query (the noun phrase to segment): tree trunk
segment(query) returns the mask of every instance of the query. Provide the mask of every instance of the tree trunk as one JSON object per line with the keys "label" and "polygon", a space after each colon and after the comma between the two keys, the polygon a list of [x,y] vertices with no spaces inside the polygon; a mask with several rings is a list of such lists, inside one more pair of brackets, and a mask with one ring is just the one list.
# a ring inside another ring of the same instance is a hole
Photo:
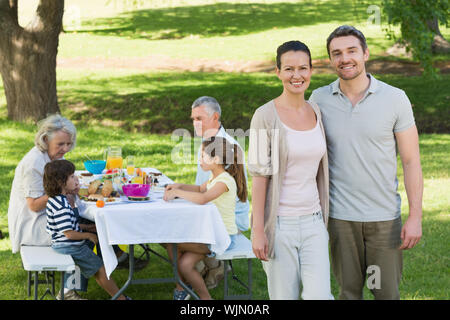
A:
{"label": "tree trunk", "polygon": [[44,118],[49,114],[59,112],[56,87],[56,58],[63,13],[64,1],[60,0],[41,0],[37,9],[37,14],[32,23],[25,28],[19,26],[17,18],[17,0],[0,0],[0,47],[0,68],[7,102],[8,118],[17,121],[26,121],[30,120],[37,121]]}
{"label": "tree trunk", "polygon": [[450,44],[442,35],[440,31],[438,19],[434,17],[434,19],[427,22],[427,24],[429,28],[434,34],[434,39],[432,45],[432,49],[433,53],[450,53]]}

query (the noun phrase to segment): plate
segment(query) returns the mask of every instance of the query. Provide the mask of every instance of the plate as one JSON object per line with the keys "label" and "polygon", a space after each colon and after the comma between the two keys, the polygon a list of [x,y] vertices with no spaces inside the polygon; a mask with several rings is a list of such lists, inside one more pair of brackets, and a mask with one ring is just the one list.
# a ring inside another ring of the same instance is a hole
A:
{"label": "plate", "polygon": [[146,203],[153,202],[156,200],[152,200],[148,197],[142,197],[146,199],[132,200],[134,198],[136,197],[131,197],[132,199],[128,199],[130,198],[124,200],[124,202],[129,203]]}
{"label": "plate", "polygon": [[127,197],[129,201],[135,201],[137,202],[142,201],[146,201],[150,200],[150,197],[148,196],[144,197],[138,196],[129,196]]}
{"label": "plate", "polygon": [[[104,199],[105,205],[109,205],[123,203],[123,199],[116,197],[112,197],[110,198],[106,198]],[[89,205],[96,205],[96,201],[98,200],[87,200],[87,197],[80,197],[81,200],[85,203]]]}
{"label": "plate", "polygon": [[110,204],[120,203],[124,201],[120,198],[114,197],[112,198],[107,198],[103,201],[105,201],[105,205]]}

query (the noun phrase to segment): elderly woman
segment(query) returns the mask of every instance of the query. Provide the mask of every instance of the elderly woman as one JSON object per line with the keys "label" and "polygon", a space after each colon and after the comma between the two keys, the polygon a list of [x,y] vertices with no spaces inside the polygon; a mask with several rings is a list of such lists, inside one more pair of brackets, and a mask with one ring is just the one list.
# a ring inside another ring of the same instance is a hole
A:
{"label": "elderly woman", "polygon": [[48,198],[44,191],[43,184],[43,174],[45,164],[53,160],[62,158],[68,152],[74,148],[76,139],[76,128],[68,119],[56,114],[48,117],[39,123],[39,129],[35,138],[35,145],[23,158],[19,163],[16,169],[11,191],[8,213],[9,234],[12,245],[12,252],[15,253],[19,251],[21,245],[51,245],[51,240],[50,236],[46,231],[46,217],[45,210]]}
{"label": "elderly woman", "polygon": [[[23,158],[19,163],[16,169],[11,191],[8,214],[9,231],[13,254],[19,252],[21,245],[51,245],[51,238],[46,229],[47,220],[46,213],[46,208],[48,197],[45,193],[43,185],[43,175],[45,165],[52,160],[59,159],[74,148],[76,140],[76,129],[72,122],[60,115],[56,114],[48,117],[38,124],[39,128],[35,138],[35,145]],[[128,268],[128,255],[117,246],[113,246],[118,258],[120,268]],[[82,299],[75,291],[66,288],[64,295],[66,300],[78,300]],[[135,269],[139,270],[147,266],[148,260],[136,259]],[[80,286],[76,288],[82,291],[87,291],[87,279],[82,276]],[[68,197],[70,202],[75,202],[75,198]],[[66,272],[66,283],[70,277]]]}

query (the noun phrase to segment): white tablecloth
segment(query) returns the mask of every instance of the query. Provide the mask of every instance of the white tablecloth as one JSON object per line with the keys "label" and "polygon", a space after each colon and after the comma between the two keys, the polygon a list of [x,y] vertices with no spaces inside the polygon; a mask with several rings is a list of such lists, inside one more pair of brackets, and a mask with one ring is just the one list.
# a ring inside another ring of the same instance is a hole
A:
{"label": "white tablecloth", "polygon": [[180,243],[189,242],[211,244],[211,250],[219,254],[223,253],[230,244],[230,239],[219,212],[214,204],[199,205],[180,199],[167,202],[161,199],[163,192],[150,193],[150,198],[155,201],[144,203],[126,203],[108,204],[102,208],[98,208],[94,205],[90,204],[80,213],[82,217],[95,221],[102,255],[108,278],[117,266],[117,259],[111,245],[118,244],[163,243]]}

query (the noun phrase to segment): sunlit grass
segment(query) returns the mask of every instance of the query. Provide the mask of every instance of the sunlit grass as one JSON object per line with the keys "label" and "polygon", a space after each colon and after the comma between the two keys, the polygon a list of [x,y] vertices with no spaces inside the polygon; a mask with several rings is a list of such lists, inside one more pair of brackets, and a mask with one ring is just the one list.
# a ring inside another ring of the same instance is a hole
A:
{"label": "sunlit grass", "polygon": [[[83,20],[80,29],[60,34],[59,58],[153,57],[159,55],[185,59],[250,60],[273,60],[276,48],[284,41],[298,39],[308,44],[314,59],[326,58],[325,40],[333,29],[343,23],[353,24],[365,33],[372,56],[382,54],[393,42],[386,39],[381,27],[367,24],[367,4],[352,0],[332,1],[297,1],[279,0],[243,1],[185,0],[148,0],[139,8],[120,8],[113,5],[126,1],[110,1],[66,0],[66,9],[73,5],[79,6]],[[223,109],[222,121],[226,128],[248,128],[251,117],[256,108],[281,93],[282,88],[275,75],[264,73],[247,74],[231,73],[148,72],[136,70],[80,70],[76,68],[57,69],[59,102],[62,114],[75,122],[78,129],[77,147],[65,157],[82,170],[86,154],[92,158],[102,158],[105,147],[109,145],[122,145],[124,155],[135,155],[137,166],[158,168],[177,182],[194,183],[196,164],[173,164],[170,154],[177,142],[168,134],[155,134],[159,132],[171,133],[176,127],[192,130],[189,114],[192,101],[202,95],[212,95],[220,101]],[[425,82],[419,77],[383,75],[379,79],[405,90],[412,103],[419,130],[444,134],[420,134],[421,156],[425,182],[423,205],[423,239],[415,249],[404,252],[403,280],[400,287],[402,299],[449,299],[449,245],[450,194],[449,164],[450,136],[448,132],[449,79],[447,75],[436,81]],[[0,197],[0,229],[7,238],[0,240],[0,299],[26,299],[26,274],[22,267],[19,255],[12,255],[8,234],[7,210],[11,185],[17,164],[33,145],[36,125],[16,123],[6,120],[6,101],[0,78]],[[147,286],[132,286],[126,293],[136,299],[171,299],[173,285],[162,284]],[[253,261],[254,299],[268,299],[265,274],[259,261]],[[137,276],[171,276],[169,271],[154,256],[152,263]],[[336,75],[314,75],[307,96],[316,88],[332,82]],[[408,214],[407,200],[403,182],[403,171],[399,164],[399,190],[402,197],[402,217],[404,222]],[[104,299],[109,298],[91,278],[89,292],[83,296],[91,299]],[[119,270],[112,275],[122,285],[127,278],[127,271]],[[222,299],[223,284],[211,292],[215,299]],[[338,290],[336,281],[332,277],[332,292],[337,298]],[[18,9],[30,12],[33,7],[28,3]],[[441,31],[448,40],[450,28],[441,27]],[[245,272],[245,263],[237,266],[238,271]],[[370,300],[371,296],[366,288],[364,296]],[[249,176],[249,191],[253,181]],[[156,244],[153,249],[163,252]]]}
{"label": "sunlit grass", "polygon": [[[432,158],[432,149],[426,149],[428,145],[439,145],[442,150],[447,150],[450,146],[450,135],[420,135],[425,182],[423,226],[423,239],[415,249],[404,252],[404,265],[403,280],[400,287],[402,299],[448,299],[449,280],[447,274],[449,263],[448,253],[449,233],[448,235],[450,205],[448,195],[450,188],[446,159]],[[77,169],[83,169],[84,154],[94,158],[102,157],[104,148],[109,145],[122,145],[124,155],[136,154],[138,167],[156,167],[164,172],[175,181],[186,183],[194,183],[196,164],[176,164],[171,161],[170,153],[178,142],[169,135],[160,135],[140,133],[132,133],[119,128],[79,125],[77,145],[73,151],[67,154],[66,158],[76,164]],[[7,235],[7,208],[9,193],[15,166],[23,156],[33,145],[35,126],[15,123],[2,119],[0,123],[0,147],[3,151],[0,157],[0,229]],[[12,255],[9,239],[0,240],[0,260],[3,267],[0,270],[0,277],[3,281],[0,287],[0,299],[26,299],[25,283],[27,274],[22,269],[19,255]],[[131,286],[127,293],[135,299],[171,299],[173,285],[168,284],[147,286]],[[254,299],[267,299],[266,277],[259,261],[253,261],[254,286]],[[154,256],[152,262],[144,271],[138,272],[138,276],[156,276],[166,277],[170,275],[168,268],[164,268]],[[91,299],[106,299],[107,295],[96,284],[92,278],[89,291],[85,296]],[[400,191],[403,201],[402,210],[403,222],[407,217],[408,211],[406,198],[400,169]],[[123,284],[127,276],[127,271],[117,270],[113,276],[119,284]],[[223,284],[212,291],[213,298],[222,299]],[[237,263],[235,268],[245,276],[246,263]],[[332,293],[337,296],[338,286],[332,277]],[[365,289],[365,298],[372,299],[370,293]],[[161,253],[165,252],[155,244],[153,248]],[[251,191],[251,177],[248,185]]]}

